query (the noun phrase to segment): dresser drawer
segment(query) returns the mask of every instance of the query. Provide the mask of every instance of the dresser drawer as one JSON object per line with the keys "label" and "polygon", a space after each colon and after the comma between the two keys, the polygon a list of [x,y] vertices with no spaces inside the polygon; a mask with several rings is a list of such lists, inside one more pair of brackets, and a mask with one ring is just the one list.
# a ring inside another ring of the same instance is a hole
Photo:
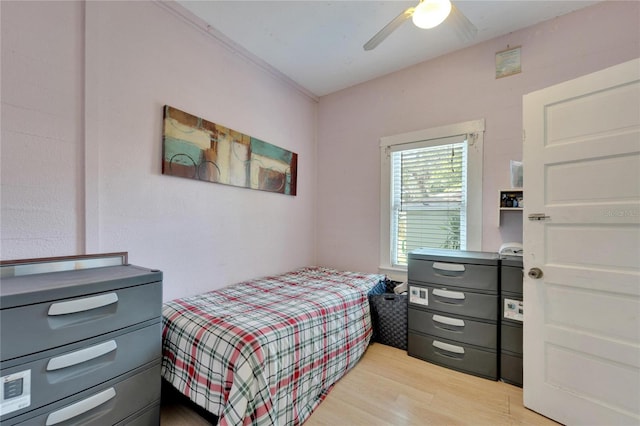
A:
{"label": "dresser drawer", "polygon": [[501,350],[511,352],[509,353],[522,355],[523,351],[523,330],[522,326],[513,326],[508,324],[502,323],[501,326]]}
{"label": "dresser drawer", "polygon": [[11,426],[19,423],[25,426],[80,425],[92,425],[99,426],[116,424],[144,408],[152,405],[160,400],[160,362],[146,368],[137,370],[59,401],[10,419],[3,423],[3,426]]}
{"label": "dresser drawer", "polygon": [[522,356],[517,356],[504,353],[501,353],[500,360],[500,378],[505,382],[522,387],[523,385],[523,360]]}
{"label": "dresser drawer", "polygon": [[408,355],[415,357],[420,358],[433,363],[460,371],[486,378],[494,380],[498,379],[498,354],[494,351],[481,350],[477,348],[466,344],[426,335],[417,334],[410,331],[408,335]]}
{"label": "dresser drawer", "polygon": [[498,293],[499,256],[494,253],[472,252],[449,250],[429,250],[424,249],[411,252],[408,258],[408,283],[431,284],[469,289],[476,291],[491,293]]}
{"label": "dresser drawer", "polygon": [[119,329],[148,320],[160,317],[162,301],[162,281],[148,284],[118,289],[106,292],[89,294],[79,297],[63,299],[0,310],[0,330],[4,342],[12,343],[0,345],[0,359],[4,361],[20,356],[26,355],[75,342]]}
{"label": "dresser drawer", "polygon": [[499,318],[498,314],[500,300],[498,295],[478,293],[465,290],[428,286],[418,286],[411,284],[409,286],[409,306],[420,306],[429,310],[457,316],[462,316],[471,318],[496,322]]}
{"label": "dresser drawer", "polygon": [[409,329],[437,337],[483,347],[490,349],[496,350],[498,341],[498,329],[496,324],[458,318],[434,312],[411,308],[408,313],[408,325]]}
{"label": "dresser drawer", "polygon": [[159,359],[161,355],[161,321],[156,318],[155,323],[139,328],[132,327],[103,335],[74,344],[36,354],[30,357],[21,357],[14,361],[28,361],[6,369],[7,363],[0,363],[1,374],[3,378],[11,375],[17,377],[29,373],[30,402],[28,406],[5,414],[0,420],[27,412],[74,394],[132,370],[142,365],[148,364]]}
{"label": "dresser drawer", "polygon": [[158,402],[149,407],[148,407],[117,423],[116,426],[143,426],[160,425],[160,413],[161,409],[160,400]]}
{"label": "dresser drawer", "polygon": [[501,279],[501,290],[503,293],[507,293],[519,295],[523,295],[523,269],[521,265],[520,267],[506,266],[502,265],[500,269]]}

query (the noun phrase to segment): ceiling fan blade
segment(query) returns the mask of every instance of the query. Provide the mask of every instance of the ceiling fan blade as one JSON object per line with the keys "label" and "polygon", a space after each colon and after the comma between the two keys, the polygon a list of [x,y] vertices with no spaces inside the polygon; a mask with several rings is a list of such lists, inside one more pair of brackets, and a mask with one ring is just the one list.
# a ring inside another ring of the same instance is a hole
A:
{"label": "ceiling fan blade", "polygon": [[415,7],[410,7],[404,11],[390,22],[368,41],[363,47],[366,52],[373,49],[381,43],[385,39],[403,23],[410,18],[414,14]]}
{"label": "ceiling fan blade", "polygon": [[466,43],[474,40],[477,34],[478,30],[460,10],[452,2],[452,8],[449,16],[446,21],[447,24],[451,25],[454,29],[460,40]]}

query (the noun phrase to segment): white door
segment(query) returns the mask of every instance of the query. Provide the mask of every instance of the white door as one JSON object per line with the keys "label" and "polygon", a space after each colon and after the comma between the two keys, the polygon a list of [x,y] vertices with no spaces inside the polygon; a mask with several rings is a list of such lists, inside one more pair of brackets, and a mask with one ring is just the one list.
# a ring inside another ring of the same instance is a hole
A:
{"label": "white door", "polygon": [[[524,96],[524,223],[523,227],[524,259],[524,405],[561,423],[605,425],[640,424],[640,60],[635,60]],[[537,279],[528,276],[534,267],[542,271],[542,277]],[[534,213],[549,217],[540,220],[528,219]]]}

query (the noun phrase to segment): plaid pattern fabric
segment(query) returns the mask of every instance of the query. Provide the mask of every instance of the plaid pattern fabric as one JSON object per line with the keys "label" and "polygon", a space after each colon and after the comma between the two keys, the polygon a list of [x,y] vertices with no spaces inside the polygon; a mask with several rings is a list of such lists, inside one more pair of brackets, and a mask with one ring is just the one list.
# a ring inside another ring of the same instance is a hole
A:
{"label": "plaid pattern fabric", "polygon": [[309,267],[285,274],[245,282],[207,293],[166,302],[163,307],[163,348],[162,375],[171,384],[194,402],[219,417],[219,425],[295,425],[303,423],[328,393],[334,383],[356,364],[368,345],[372,332],[367,292],[385,276],[338,271],[319,267]]}

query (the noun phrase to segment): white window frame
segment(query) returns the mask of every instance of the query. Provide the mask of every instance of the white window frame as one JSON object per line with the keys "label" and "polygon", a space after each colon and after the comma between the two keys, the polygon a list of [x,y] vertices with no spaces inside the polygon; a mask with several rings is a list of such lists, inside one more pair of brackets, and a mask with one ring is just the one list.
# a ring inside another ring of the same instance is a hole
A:
{"label": "white window frame", "polygon": [[482,222],[483,152],[483,142],[485,126],[484,119],[458,123],[380,138],[380,168],[381,172],[380,189],[380,257],[379,272],[406,281],[398,274],[406,274],[406,266],[392,265],[391,260],[391,190],[391,164],[390,155],[391,147],[406,149],[420,148],[434,145],[434,140],[440,139],[457,135],[468,135],[468,141],[467,154],[468,158],[467,171],[467,237],[466,246],[467,250],[480,251],[482,246]]}

